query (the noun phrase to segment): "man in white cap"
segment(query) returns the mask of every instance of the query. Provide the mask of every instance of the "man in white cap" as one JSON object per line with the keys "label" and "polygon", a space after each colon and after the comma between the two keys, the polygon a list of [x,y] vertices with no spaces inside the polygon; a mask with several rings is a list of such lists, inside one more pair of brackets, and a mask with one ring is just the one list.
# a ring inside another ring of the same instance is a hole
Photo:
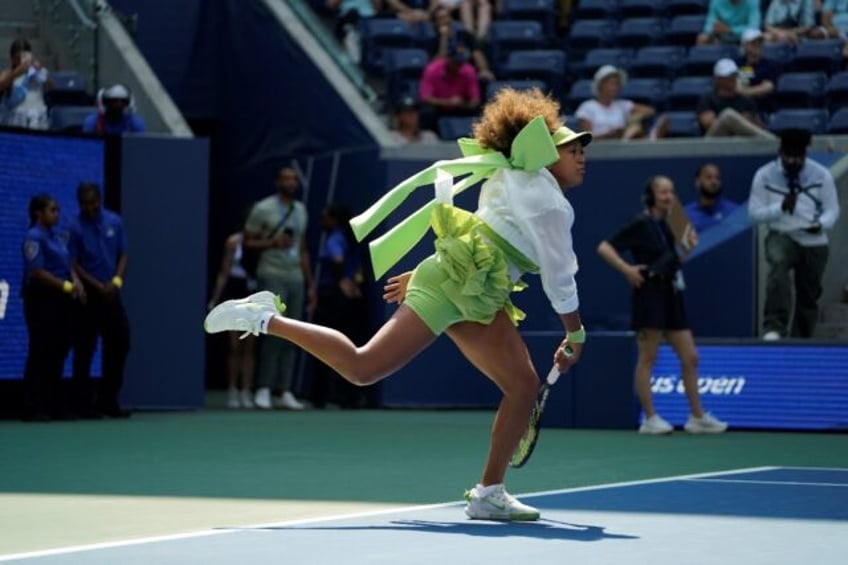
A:
{"label": "man in white cap", "polygon": [[100,135],[119,135],[125,133],[140,133],[145,131],[145,124],[141,117],[136,115],[133,110],[132,96],[128,88],[121,84],[116,84],[101,90],[98,94],[98,111],[87,116],[83,124],[82,132],[87,133],[94,133]]}
{"label": "man in white cap", "polygon": [[758,108],[753,98],[741,95],[737,86],[739,71],[737,64],[731,59],[726,58],[718,60],[714,66],[714,89],[703,95],[697,106],[698,118],[705,136],[746,136],[775,139],[775,135],[764,129],[763,124],[758,114]]}
{"label": "man in white cap", "polygon": [[744,31],[742,35],[742,56],[738,62],[739,68],[738,92],[742,95],[752,97],[756,100],[759,111],[770,112],[776,110],[773,94],[777,80],[781,72],[780,67],[773,61],[763,57],[764,34],[758,29],[751,28]]}

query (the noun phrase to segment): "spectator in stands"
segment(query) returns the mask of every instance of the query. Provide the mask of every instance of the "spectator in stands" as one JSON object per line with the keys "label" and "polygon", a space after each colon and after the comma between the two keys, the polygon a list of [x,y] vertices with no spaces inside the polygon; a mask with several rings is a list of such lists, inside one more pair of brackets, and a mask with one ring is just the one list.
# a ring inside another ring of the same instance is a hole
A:
{"label": "spectator in stands", "polygon": [[432,130],[421,129],[420,124],[420,115],[418,102],[413,98],[408,96],[401,99],[397,104],[394,110],[392,121],[392,134],[396,142],[400,145],[421,143],[425,144],[438,142],[438,136]]}
{"label": "spectator in stands", "polygon": [[821,23],[827,32],[829,37],[845,39],[848,35],[848,0],[825,0],[822,8],[821,19]]}
{"label": "spectator in stands", "polygon": [[[245,336],[241,340],[238,334],[230,333],[227,366],[228,399],[226,404],[230,408],[253,408],[253,383],[255,363],[255,337],[251,335]],[[244,252],[244,230],[229,235],[225,241],[221,264],[207,309],[209,310],[222,301],[240,297],[256,290],[257,284],[248,274],[241,262]]]}
{"label": "spectator in stands", "polygon": [[696,232],[702,233],[718,224],[740,205],[722,196],[722,182],[719,166],[713,163],[703,163],[698,168],[695,175],[695,184],[698,194],[698,198],[688,204],[684,208]]}
{"label": "spectator in stands", "polygon": [[382,0],[326,0],[325,7],[327,11],[335,15],[335,35],[342,44],[353,62],[357,64],[361,63],[361,39],[358,26],[360,20],[373,18],[381,11],[383,4]]}
{"label": "spectator in stands", "polygon": [[492,20],[492,5],[490,0],[430,0],[430,11],[433,12],[440,8],[445,9],[450,17],[454,17],[457,12],[464,27],[477,41],[483,42],[487,40],[489,28]]}
{"label": "spectator in stands", "polygon": [[[813,337],[818,314],[818,301],[822,292],[822,279],[828,257],[828,237],[826,232],[834,227],[840,212],[839,204],[833,177],[828,169],[806,156],[811,137],[809,130],[789,129],[782,132],[778,158],[759,168],[753,178],[748,206],[750,218],[755,223],[763,223],[769,228],[765,241],[765,252],[769,270],[767,277],[763,327],[765,340],[777,340],[788,335],[805,338]],[[793,288],[790,272],[794,272],[794,312],[791,317],[793,324],[789,327]]]}
{"label": "spectator in stands", "polygon": [[48,129],[49,124],[46,104],[43,94],[53,86],[49,73],[33,55],[30,43],[25,39],[15,39],[10,46],[11,68],[0,72],[0,101],[4,105],[5,116],[0,124],[16,127],[41,130]]}
{"label": "spectator in stands", "polygon": [[[666,219],[674,200],[674,187],[670,178],[660,175],[651,178],[645,185],[643,195],[644,211],[609,238],[599,243],[598,252],[604,260],[623,275],[632,287],[632,329],[636,331],[638,358],[635,371],[635,389],[645,416],[638,432],[643,434],[660,435],[671,433],[674,428],[655,411],[652,396],[651,379],[660,343],[663,338],[671,345],[680,361],[682,378],[691,413],[683,429],[691,433],[722,433],[728,425],[703,410],[698,387],[698,355],[691,330],[686,317],[683,294],[684,286],[680,265],[682,259],[697,243],[697,234],[690,230],[685,242],[686,248],[679,250]],[[635,264],[628,263],[621,254],[629,251]]]}
{"label": "spectator in stands", "polygon": [[71,257],[67,244],[67,233],[59,231],[59,207],[54,198],[46,194],[40,194],[31,198],[29,205],[29,225],[22,247],[24,277],[22,287],[23,306],[29,339],[27,358],[24,371],[25,408],[24,420],[45,421],[72,417],[59,398],[59,387],[63,374],[64,362],[69,351],[76,322],[77,303],[85,300],[85,289],[71,266]]}
{"label": "spectator in stands", "polygon": [[[276,193],[260,201],[253,206],[245,225],[245,247],[261,251],[256,273],[259,290],[271,291],[288,305],[287,316],[293,319],[301,319],[304,315],[304,305],[309,311],[314,310],[317,298],[306,240],[308,217],[306,206],[295,198],[300,189],[300,182],[296,170],[290,167],[285,167],[279,170],[275,183]],[[267,339],[260,342],[257,390],[254,399],[257,408],[272,409],[272,392],[279,394],[277,405],[290,410],[301,410],[305,407],[296,399],[291,389],[294,378],[296,351],[290,343],[281,340]]]}
{"label": "spectator in stands", "polygon": [[145,131],[145,125],[143,119],[135,113],[134,101],[128,88],[120,84],[116,84],[98,91],[97,100],[98,110],[86,117],[81,130],[85,133],[93,133],[99,135],[120,135],[126,133],[141,133]]}
{"label": "spectator in stands", "polygon": [[437,57],[426,66],[422,74],[419,90],[419,98],[423,105],[422,120],[425,128],[432,129],[438,118],[445,116],[473,116],[479,111],[481,100],[480,86],[476,70],[469,62],[470,53],[466,47],[457,42],[451,42],[444,57]]}
{"label": "spectator in stands", "polygon": [[654,108],[625,99],[620,99],[619,96],[627,78],[626,72],[611,65],[604,65],[595,72],[592,87],[592,92],[595,98],[583,102],[578,108],[575,115],[578,119],[580,129],[592,132],[594,139],[620,139],[625,140],[644,137],[646,133],[643,122],[656,114]]}
{"label": "spectator in stands", "polygon": [[763,57],[764,34],[758,29],[748,29],[743,32],[741,43],[743,55],[739,61],[739,72],[737,86],[737,91],[741,96],[753,98],[757,104],[758,110],[765,112],[771,112],[775,110],[775,105],[773,93],[781,70],[777,64],[770,60]]}
{"label": "spectator in stands", "polygon": [[457,34],[449,10],[441,5],[437,5],[433,8],[432,17],[432,24],[438,36],[437,51],[434,57],[443,57],[447,55],[449,48],[453,42],[457,42],[465,46],[471,55],[471,61],[477,71],[479,80],[490,82],[496,79],[490,67],[489,62],[484,50],[480,48],[481,43],[470,33]]}
{"label": "spectator in stands", "polygon": [[765,40],[771,42],[785,42],[796,46],[804,38],[821,38],[825,36],[822,30],[815,26],[814,0],[771,0],[766,11],[763,21],[763,27],[765,31]]}
{"label": "spectator in stands", "polygon": [[[69,245],[73,258],[73,268],[85,287],[87,300],[80,309],[80,323],[73,340],[74,357],[73,374],[75,385],[81,389],[82,414],[91,413],[112,418],[127,418],[131,413],[120,407],[119,395],[123,382],[125,365],[130,346],[130,326],[121,298],[127,264],[127,242],[123,222],[119,215],[102,207],[102,199],[98,185],[84,181],[77,188],[77,198],[80,212],[71,224]],[[102,377],[98,383],[95,406],[91,405],[89,386],[91,382],[91,366],[99,337],[102,341]]]}
{"label": "spectator in stands", "polygon": [[424,8],[426,0],[412,0],[408,3],[405,3],[401,0],[385,0],[386,6],[386,11],[390,13],[394,13],[397,18],[408,23],[414,23],[427,22],[429,19],[429,11]]}
{"label": "spectator in stands", "polygon": [[738,44],[744,30],[749,28],[760,29],[762,24],[759,0],[710,0],[708,12],[703,31],[696,39],[697,44],[721,43]]}
{"label": "spectator in stands", "polygon": [[697,110],[699,121],[705,136],[748,136],[774,139],[775,135],[764,129],[756,103],[753,98],[739,93],[737,86],[739,71],[737,64],[731,59],[726,58],[718,60],[714,66],[714,89],[703,95],[698,104]]}

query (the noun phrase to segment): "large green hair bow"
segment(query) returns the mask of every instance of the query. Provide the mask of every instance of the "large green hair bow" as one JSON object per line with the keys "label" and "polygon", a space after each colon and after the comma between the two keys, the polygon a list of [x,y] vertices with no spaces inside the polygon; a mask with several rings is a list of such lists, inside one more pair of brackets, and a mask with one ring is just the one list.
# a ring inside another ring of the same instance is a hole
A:
{"label": "large green hair bow", "polygon": [[[474,139],[464,138],[458,141],[463,157],[451,160],[441,160],[396,185],[364,212],[354,218],[350,222],[357,240],[361,241],[394,211],[417,188],[431,184],[435,185],[435,198],[381,236],[369,244],[375,277],[380,278],[418,243],[430,227],[430,213],[438,203],[452,203],[453,197],[490,176],[500,169],[513,169],[531,172],[537,171],[556,162],[559,157],[557,146],[578,139],[585,140],[586,133],[577,134],[564,127],[551,134],[543,117],[539,116],[530,121],[512,141],[510,158],[499,152],[484,148]],[[455,183],[457,177],[465,177]]]}

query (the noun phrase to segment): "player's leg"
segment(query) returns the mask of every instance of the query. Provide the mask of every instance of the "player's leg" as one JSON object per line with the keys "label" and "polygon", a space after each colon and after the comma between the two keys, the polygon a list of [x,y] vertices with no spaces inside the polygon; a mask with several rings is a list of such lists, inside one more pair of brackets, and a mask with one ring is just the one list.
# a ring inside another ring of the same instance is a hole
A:
{"label": "player's leg", "polygon": [[673,432],[673,427],[658,414],[654,408],[651,378],[663,332],[657,329],[643,328],[637,331],[637,344],[638,354],[634,377],[634,388],[644,413],[644,419],[639,428],[639,433],[651,435],[663,435]]}
{"label": "player's leg", "polygon": [[469,503],[466,513],[472,518],[514,520],[536,520],[539,516],[538,511],[517,501],[503,489],[503,482],[510,458],[526,428],[539,386],[539,380],[524,342],[517,330],[505,312],[501,311],[489,325],[471,322],[460,322],[450,327],[446,332],[469,361],[498,386],[503,396],[493,424],[490,447],[486,464],[480,484],[469,492],[466,497]]}
{"label": "player's leg", "polygon": [[680,360],[685,390],[690,407],[690,415],[683,428],[688,432],[693,433],[722,433],[728,428],[727,423],[719,420],[703,410],[698,385],[698,366],[699,358],[691,330],[671,330],[666,333],[666,338]]}

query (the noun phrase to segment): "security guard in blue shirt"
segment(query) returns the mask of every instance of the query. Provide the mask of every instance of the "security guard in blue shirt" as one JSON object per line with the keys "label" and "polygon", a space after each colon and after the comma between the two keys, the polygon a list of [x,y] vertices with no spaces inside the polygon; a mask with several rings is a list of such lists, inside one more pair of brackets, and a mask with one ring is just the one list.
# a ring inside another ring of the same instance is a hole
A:
{"label": "security guard in blue shirt", "polygon": [[[88,403],[82,409],[115,418],[127,418],[131,414],[120,407],[118,396],[123,383],[124,369],[130,345],[129,323],[120,295],[127,264],[127,245],[123,222],[119,215],[102,207],[102,199],[99,187],[95,183],[83,182],[78,186],[77,195],[80,211],[71,225],[70,247],[73,255],[73,268],[83,282],[88,299],[82,310],[80,326],[74,341],[74,381]],[[99,335],[102,339],[102,377],[97,388],[96,404],[92,407],[89,389],[91,364]]]}
{"label": "security guard in blue shirt", "polygon": [[24,267],[22,290],[25,318],[29,335],[29,344],[24,376],[26,403],[25,420],[46,421],[56,417],[63,418],[67,413],[59,398],[59,390],[64,364],[75,328],[76,301],[85,301],[85,290],[72,269],[67,243],[68,233],[57,229],[59,210],[57,202],[49,194],[33,196],[29,204],[30,227],[26,233],[22,247]]}

